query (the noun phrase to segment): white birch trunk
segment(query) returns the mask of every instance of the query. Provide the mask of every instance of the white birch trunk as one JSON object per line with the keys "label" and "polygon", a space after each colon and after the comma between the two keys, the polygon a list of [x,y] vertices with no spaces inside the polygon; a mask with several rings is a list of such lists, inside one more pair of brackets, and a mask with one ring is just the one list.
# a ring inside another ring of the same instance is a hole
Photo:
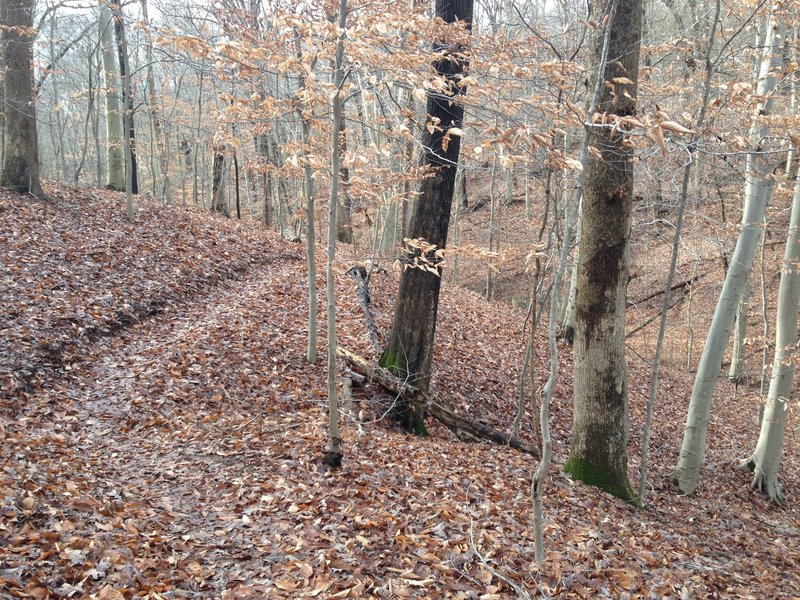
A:
{"label": "white birch trunk", "polygon": [[768,138],[769,129],[766,118],[771,114],[773,107],[773,93],[777,86],[781,65],[785,26],[772,14],[757,85],[757,96],[766,99],[758,104],[749,135],[751,149],[747,157],[744,208],[740,232],[714,315],[698,368],[688,411],[683,440],[677,465],[673,475],[682,492],[688,494],[693,493],[698,483],[703,462],[711,413],[712,397],[720,370],[724,352],[729,340],[738,303],[751,271],[765,211],[772,189],[772,173],[776,163],[763,144]]}
{"label": "white birch trunk", "polygon": [[792,393],[797,345],[798,306],[800,302],[800,200],[800,182],[795,187],[790,223],[779,285],[776,325],[776,348],[770,385],[758,442],[752,455],[742,466],[754,472],[752,487],[764,491],[772,503],[780,503],[783,499],[782,489],[778,481],[778,472],[782,456],[784,436],[789,414],[789,403]]}

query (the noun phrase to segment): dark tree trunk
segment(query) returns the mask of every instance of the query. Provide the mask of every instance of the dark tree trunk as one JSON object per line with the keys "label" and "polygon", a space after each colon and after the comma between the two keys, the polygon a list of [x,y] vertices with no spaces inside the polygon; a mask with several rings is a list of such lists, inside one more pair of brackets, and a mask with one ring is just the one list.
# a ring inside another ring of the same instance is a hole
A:
{"label": "dark tree trunk", "polygon": [[[452,40],[438,40],[433,48],[444,53],[443,58],[435,63],[436,72],[450,82],[449,97],[443,94],[428,94],[427,109],[429,121],[439,125],[422,131],[423,165],[433,166],[433,174],[422,182],[418,190],[419,194],[411,210],[408,238],[421,239],[442,249],[446,244],[460,145],[460,137],[446,135],[450,128],[462,126],[464,110],[458,96],[465,93],[465,88],[458,88],[457,83],[468,66],[466,46],[463,39],[456,43]],[[409,267],[414,258],[414,252],[408,252],[405,257],[407,264],[401,278],[389,343],[380,360],[380,365],[423,391],[427,391],[430,383],[433,347],[441,280],[441,268],[432,252],[428,258],[440,273]],[[448,23],[463,21],[471,29],[473,6],[472,0],[436,0],[436,16]],[[424,413],[418,406],[402,401],[397,415],[407,430],[420,434],[425,434]]]}
{"label": "dark tree trunk", "polygon": [[0,39],[2,43],[2,63],[7,67],[3,79],[4,111],[5,115],[3,164],[0,173],[0,185],[22,193],[29,193],[41,198],[46,198],[41,186],[39,172],[38,143],[33,86],[32,45],[35,35],[33,24],[34,0],[0,0]]}
{"label": "dark tree trunk", "polygon": [[[564,469],[574,478],[599,487],[628,501],[634,498],[627,474],[628,417],[626,367],[624,352],[624,317],[629,264],[629,245],[633,184],[633,152],[623,144],[625,132],[604,126],[593,129],[588,143],[602,152],[602,161],[590,155],[587,166],[583,210],[581,250],[579,255],[574,346],[574,411],[570,458]],[[634,115],[642,19],[642,0],[617,0],[611,5],[616,8],[609,22],[611,29],[598,113],[623,116]],[[606,5],[605,0],[590,0],[590,16],[600,22]],[[596,57],[602,56],[605,32],[600,30],[596,38]]]}
{"label": "dark tree trunk", "polygon": [[227,217],[229,214],[224,182],[225,162],[225,157],[223,153],[220,149],[215,149],[214,153],[212,171],[212,204],[211,208],[213,212],[219,212]]}
{"label": "dark tree trunk", "polygon": [[110,4],[114,17],[113,21],[119,62],[123,109],[123,128],[127,129],[129,143],[130,165],[131,172],[129,178],[131,185],[131,194],[138,195],[138,171],[134,114],[133,91],[129,70],[126,35],[124,25],[122,8],[119,0],[111,0]]}

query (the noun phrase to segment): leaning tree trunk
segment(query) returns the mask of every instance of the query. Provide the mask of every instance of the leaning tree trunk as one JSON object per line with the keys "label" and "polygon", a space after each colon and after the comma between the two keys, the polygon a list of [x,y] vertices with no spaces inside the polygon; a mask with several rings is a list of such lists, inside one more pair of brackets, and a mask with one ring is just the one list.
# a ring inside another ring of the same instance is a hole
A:
{"label": "leaning tree trunk", "polygon": [[7,187],[20,193],[29,193],[41,198],[46,198],[41,186],[39,172],[38,143],[33,85],[32,45],[36,32],[33,26],[34,0],[0,0],[0,7],[3,25],[0,29],[3,57],[1,62],[6,68],[3,79],[4,105],[5,110],[3,163],[0,172],[0,186]]}
{"label": "leaning tree trunk", "polygon": [[[446,243],[460,147],[460,129],[463,119],[464,109],[459,97],[467,90],[457,85],[467,66],[465,40],[442,40],[434,43],[434,49],[444,55],[435,64],[436,72],[450,84],[446,92],[427,93],[428,122],[439,125],[424,129],[422,134],[423,164],[434,168],[434,172],[421,183],[418,196],[413,205],[407,237],[434,245],[435,249],[421,257],[419,249],[409,251],[405,257],[406,264],[400,282],[389,343],[380,360],[380,365],[423,391],[429,388],[441,278],[440,257],[434,253],[445,247]],[[471,29],[473,0],[437,0],[435,8],[437,17],[449,24],[461,20]],[[402,402],[395,414],[407,430],[423,435],[426,431],[423,412],[410,403]],[[413,261],[423,259],[434,272],[421,268],[412,268]]]}
{"label": "leaning tree trunk", "polygon": [[[574,478],[596,486],[625,500],[632,501],[634,496],[627,474],[628,407],[626,374],[624,317],[629,267],[629,243],[633,189],[633,152],[625,143],[625,132],[604,126],[592,126],[589,144],[602,152],[602,160],[592,156],[588,159],[583,204],[582,240],[579,258],[574,347],[574,409],[570,457],[564,469]],[[613,85],[603,85],[597,112],[622,117],[636,115],[635,103],[642,20],[642,0],[619,0],[611,5],[608,20],[609,36],[598,35],[596,39],[596,56],[601,57],[607,48],[607,61],[602,61],[598,76]],[[597,19],[607,5],[601,0],[590,0],[590,15]]]}
{"label": "leaning tree trunk", "polygon": [[691,495],[697,487],[704,458],[707,435],[711,414],[712,396],[721,367],[723,356],[729,340],[738,304],[752,268],[755,251],[761,233],[764,214],[772,189],[773,180],[772,175],[777,162],[764,144],[769,140],[768,120],[772,112],[773,98],[781,70],[783,41],[785,26],[773,13],[771,17],[757,85],[757,97],[765,99],[757,105],[749,135],[750,150],[747,156],[744,208],[739,236],[721,291],[698,367],[688,411],[683,440],[678,461],[673,477],[683,493]]}
{"label": "leaning tree trunk", "polygon": [[778,472],[782,456],[785,430],[790,412],[789,405],[792,393],[797,347],[798,307],[800,300],[800,181],[795,188],[788,236],[786,244],[778,295],[774,364],[758,442],[755,450],[750,458],[743,463],[743,467],[754,472],[752,487],[764,491],[772,503],[780,503],[783,499],[782,489],[778,481]]}

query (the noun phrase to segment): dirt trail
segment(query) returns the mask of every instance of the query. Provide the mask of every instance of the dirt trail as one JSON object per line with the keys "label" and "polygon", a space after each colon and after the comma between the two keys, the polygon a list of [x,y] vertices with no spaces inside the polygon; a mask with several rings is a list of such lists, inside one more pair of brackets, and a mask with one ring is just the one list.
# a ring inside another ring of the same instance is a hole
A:
{"label": "dirt trail", "polygon": [[[99,339],[85,356],[47,390],[31,398],[31,411],[15,425],[32,425],[26,436],[30,441],[55,440],[66,470],[51,482],[70,486],[52,490],[56,507],[68,503],[81,491],[88,491],[84,508],[105,511],[106,530],[112,527],[116,513],[123,516],[122,531],[136,538],[138,533],[162,538],[157,555],[177,567],[185,556],[199,556],[191,548],[202,545],[204,555],[213,552],[215,569],[224,571],[224,557],[240,559],[261,545],[257,539],[227,535],[232,524],[227,517],[236,506],[230,497],[238,482],[273,479],[275,466],[268,456],[280,451],[281,434],[291,429],[314,430],[316,418],[308,418],[309,410],[318,415],[312,387],[321,374],[292,356],[304,345],[305,333],[297,328],[298,314],[273,309],[276,302],[302,313],[305,303],[287,283],[297,277],[296,265],[289,263],[255,270],[244,281],[228,283],[165,314],[144,320],[112,337]],[[283,389],[286,378],[298,382],[294,391],[287,395]],[[81,519],[88,535],[96,518]],[[283,448],[287,457],[297,450],[288,444]],[[144,567],[133,578],[147,578]],[[53,429],[40,429],[38,424],[49,422]],[[66,527],[75,532],[80,524],[74,522]],[[24,433],[11,425],[9,434]],[[269,449],[261,442],[268,437]]]}

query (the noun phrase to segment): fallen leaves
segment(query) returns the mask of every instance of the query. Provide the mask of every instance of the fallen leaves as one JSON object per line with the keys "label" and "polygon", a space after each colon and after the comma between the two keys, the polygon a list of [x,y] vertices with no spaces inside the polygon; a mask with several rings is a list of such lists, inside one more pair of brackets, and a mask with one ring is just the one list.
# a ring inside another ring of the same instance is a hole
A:
{"label": "fallen leaves", "polygon": [[[511,598],[516,594],[496,573],[540,596],[571,598],[755,596],[772,582],[787,596],[800,594],[796,540],[800,523],[794,509],[770,513],[725,464],[730,447],[746,445],[746,420],[740,399],[727,401],[716,435],[720,445],[708,451],[713,476],[696,499],[671,496],[665,477],[654,476],[652,502],[645,511],[634,510],[555,471],[545,498],[548,562],[534,565],[529,490],[532,461],[502,448],[458,442],[434,423],[430,439],[408,438],[383,419],[387,399],[369,386],[354,390],[353,406],[344,407],[345,466],[336,476],[317,468],[324,437],[324,370],[305,363],[305,283],[300,250],[269,235],[204,215],[167,212],[151,205],[136,225],[126,224],[116,195],[92,197],[68,191],[62,206],[48,206],[8,196],[19,217],[3,221],[0,242],[16,252],[3,254],[4,266],[17,264],[23,243],[28,261],[2,282],[16,307],[1,323],[20,344],[14,362],[38,364],[36,376],[24,382],[4,355],[4,384],[18,396],[0,410],[4,457],[0,483],[0,596],[39,598],[217,597],[222,598]],[[456,407],[501,429],[508,425],[516,404],[516,378],[524,350],[517,343],[523,315],[444,283],[437,341],[434,389]],[[661,381],[669,391],[653,439],[654,473],[667,472],[674,453],[687,377],[669,373]],[[345,265],[336,265],[341,342],[367,355],[371,346]],[[564,370],[552,404],[556,456],[565,456],[571,418],[569,352],[564,348]],[[370,285],[377,325],[387,330],[397,283],[393,275],[375,275]],[[632,457],[641,420],[640,389],[646,389],[647,365],[631,364]],[[62,361],[49,360],[40,350],[55,335]],[[136,312],[153,295],[162,303],[159,313]],[[785,461],[796,464],[796,442],[788,441]],[[108,327],[107,335],[87,335],[86,326]],[[22,217],[41,219],[38,234]],[[122,309],[131,319],[110,326]],[[535,363],[547,362],[543,343]],[[8,228],[27,233],[15,239]],[[521,434],[531,436],[528,418]]]}

